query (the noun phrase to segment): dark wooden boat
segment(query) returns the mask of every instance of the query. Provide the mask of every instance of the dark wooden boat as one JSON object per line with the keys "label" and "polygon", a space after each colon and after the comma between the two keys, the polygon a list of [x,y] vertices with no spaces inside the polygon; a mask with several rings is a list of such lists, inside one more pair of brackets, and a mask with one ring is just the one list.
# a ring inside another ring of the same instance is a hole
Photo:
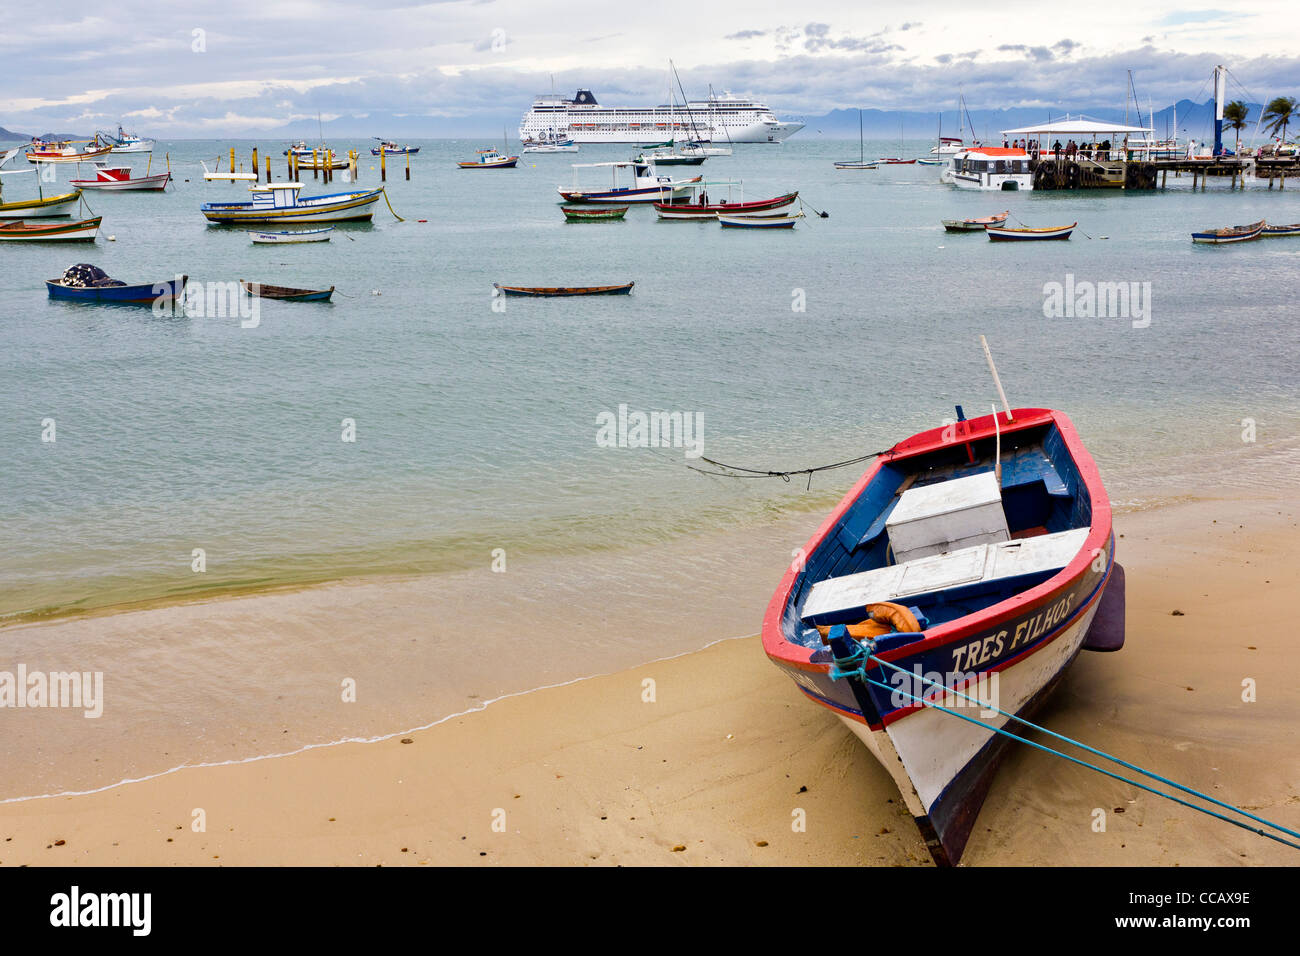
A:
{"label": "dark wooden boat", "polygon": [[494,289],[500,294],[511,296],[555,297],[560,296],[609,295],[626,295],[630,293],[635,283],[630,282],[622,285],[616,285],[585,287],[520,287],[504,286],[494,283]]}
{"label": "dark wooden boat", "polygon": [[567,222],[610,221],[623,220],[630,206],[612,207],[573,207],[561,206]]}
{"label": "dark wooden boat", "polygon": [[335,287],[332,286],[325,290],[310,290],[276,286],[240,280],[240,285],[244,292],[252,296],[285,301],[328,301],[332,295]]}
{"label": "dark wooden boat", "polygon": [[1260,236],[1262,237],[1300,236],[1300,223],[1282,225],[1265,225]]}

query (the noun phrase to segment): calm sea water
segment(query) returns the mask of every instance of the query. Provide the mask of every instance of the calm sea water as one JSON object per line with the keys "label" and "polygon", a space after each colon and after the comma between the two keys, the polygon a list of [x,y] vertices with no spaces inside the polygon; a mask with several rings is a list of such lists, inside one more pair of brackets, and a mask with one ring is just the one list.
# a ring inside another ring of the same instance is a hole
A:
{"label": "calm sea water", "polygon": [[[1058,407],[1072,416],[1121,510],[1181,496],[1294,484],[1300,471],[1297,331],[1300,239],[1207,249],[1189,242],[1193,229],[1251,221],[1300,222],[1300,189],[1191,192],[1186,178],[1160,193],[972,194],[939,185],[933,166],[836,172],[857,144],[800,141],[742,148],[679,175],[742,180],[749,200],[799,189],[810,215],[789,233],[735,232],[712,223],[656,222],[652,209],[632,207],[624,223],[566,225],[555,188],[574,179],[569,164],[626,158],[627,147],[585,145],[580,153],[528,156],[517,170],[458,171],[481,142],[422,142],[409,183],[395,161],[387,191],[401,223],[380,203],[373,224],[340,227],[327,245],[253,246],[243,230],[207,226],[198,204],[243,195],[243,186],[203,182],[198,160],[214,161],[231,143],[159,143],[178,179],[168,193],[92,195],[104,238],[92,246],[0,244],[0,489],[0,615],[13,621],[142,601],[384,573],[435,572],[377,598],[363,590],[284,598],[274,641],[261,634],[257,612],[201,607],[59,631],[25,625],[0,632],[0,667],[105,669],[111,686],[104,718],[10,712],[5,797],[98,785],[199,760],[237,759],[426,722],[497,696],[698,647],[705,640],[753,631],[788,551],[859,473],[858,467],[820,475],[812,482],[732,481],[691,472],[684,448],[604,448],[596,439],[602,413],[666,411],[692,415],[706,457],[759,468],[798,468],[854,457],[941,422],[958,402],[977,415],[997,399],[977,339],[987,335],[1013,405]],[[259,326],[244,329],[239,315],[154,316],[149,309],[50,302],[41,280],[88,261],[131,283],[187,274],[196,285],[250,279],[281,285],[338,288],[331,305],[262,302]],[[1150,320],[1044,316],[1045,285],[1072,282],[1149,282]],[[941,231],[939,220],[1002,211],[1031,226],[1080,222],[1068,243],[1006,245]],[[629,298],[494,301],[491,284],[602,284],[636,280]],[[354,708],[339,706],[340,675],[366,688]],[[259,144],[282,179],[283,143]],[[35,184],[8,176],[6,199],[27,195]],[[510,575],[488,573],[496,548],[509,555]],[[898,143],[870,143],[867,155],[895,155]],[[306,194],[348,189],[309,180]],[[206,552],[206,572],[192,571],[194,548]],[[356,441],[342,442],[344,418],[355,421]],[[367,154],[360,184],[379,179]]]}
{"label": "calm sea water", "polygon": [[[207,226],[198,204],[240,196],[244,186],[203,182],[198,160],[223,155],[230,142],[159,143],[154,169],[169,159],[178,182],[164,194],[122,193],[89,197],[105,224],[95,245],[0,245],[0,435],[6,516],[0,530],[0,614],[59,611],[189,592],[381,571],[471,568],[494,546],[561,552],[618,546],[742,523],[780,508],[819,507],[854,474],[819,477],[811,496],[799,485],[711,480],[685,469],[683,450],[598,447],[597,415],[620,407],[697,414],[706,456],[759,467],[800,467],[854,456],[936,423],[957,403],[982,414],[995,398],[976,338],[987,334],[1013,404],[1061,407],[1074,417],[1121,503],[1149,498],[1153,476],[1245,453],[1242,419],[1254,419],[1259,447],[1297,435],[1295,300],[1300,283],[1300,239],[1205,249],[1188,241],[1192,229],[1255,220],[1300,221],[1300,189],[1191,192],[1186,178],[1165,193],[973,194],[937,184],[937,168],[915,166],[840,173],[830,165],[857,144],[795,141],[780,147],[743,147],[698,169],[712,179],[739,179],[749,200],[798,188],[810,214],[792,233],[735,232],[711,223],[657,222],[651,208],[633,206],[624,223],[566,225],[557,206],[556,184],[572,182],[571,163],[626,158],[627,146],[584,146],[580,154],[527,155],[517,170],[460,171],[479,142],[423,142],[408,183],[395,159],[387,185],[398,222],[381,203],[371,224],[340,227],[328,245],[254,247],[243,229]],[[239,316],[156,317],[145,307],[90,307],[47,300],[42,280],[82,260],[132,283],[188,274],[194,284],[250,279],[300,287],[338,287],[332,305],[262,302],[260,327],[242,328]],[[1150,283],[1150,327],[1121,318],[1045,318],[1044,283],[1087,280]],[[942,232],[938,220],[1003,210],[1030,226],[1080,222],[1070,242],[1009,246]],[[636,280],[628,299],[510,300],[496,312],[491,284],[599,284]],[[284,178],[283,143],[258,144]],[[9,176],[6,198],[26,196],[35,182]],[[377,162],[364,155],[361,184],[378,182]],[[206,574],[191,571],[193,548],[207,552]],[[341,441],[343,418],[356,421],[356,442]],[[57,442],[42,442],[43,420],[54,419]],[[347,189],[308,181],[305,195]],[[867,153],[895,154],[899,144],[871,143]],[[610,171],[585,169],[583,182],[600,183]],[[233,143],[244,163],[254,143]]]}

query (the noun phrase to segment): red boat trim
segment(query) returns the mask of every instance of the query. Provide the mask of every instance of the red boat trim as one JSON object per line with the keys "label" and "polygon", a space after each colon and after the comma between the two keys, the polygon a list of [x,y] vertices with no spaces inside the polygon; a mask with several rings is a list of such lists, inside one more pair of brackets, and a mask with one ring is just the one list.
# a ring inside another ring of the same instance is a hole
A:
{"label": "red boat trim", "polygon": [[[1067,416],[1049,409],[1015,409],[1012,423],[999,422],[1003,436],[1049,424],[1057,427],[1091,499],[1092,521],[1089,535],[1076,557],[1060,572],[1036,586],[968,617],[937,626],[924,640],[880,653],[881,660],[892,661],[948,645],[988,628],[1011,615],[1037,607],[1062,588],[1065,583],[1081,575],[1098,550],[1105,548],[1112,534],[1112,511],[1096,465]],[[788,642],[782,634],[781,621],[798,573],[794,567],[788,567],[764,614],[762,640],[765,653],[775,661],[790,668],[823,675],[829,673],[829,664],[810,662],[815,650]],[[884,465],[921,455],[952,445],[942,440],[943,425],[903,440],[879,458],[837,505],[806,544],[802,552],[811,556]],[[968,442],[994,436],[993,415],[967,420],[964,437]]]}

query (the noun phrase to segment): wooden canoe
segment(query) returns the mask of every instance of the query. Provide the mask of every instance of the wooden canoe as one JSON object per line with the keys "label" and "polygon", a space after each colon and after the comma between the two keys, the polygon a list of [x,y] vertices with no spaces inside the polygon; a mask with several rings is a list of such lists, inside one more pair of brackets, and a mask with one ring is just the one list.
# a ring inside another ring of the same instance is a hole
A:
{"label": "wooden canoe", "polygon": [[622,285],[614,285],[587,287],[520,287],[504,286],[494,282],[494,289],[500,294],[511,296],[555,297],[560,296],[609,295],[626,295],[630,293],[635,283],[629,282]]}
{"label": "wooden canoe", "polygon": [[993,216],[955,220],[941,220],[945,230],[952,232],[971,231],[983,231],[987,226],[1002,227],[1009,216],[1009,211]]}
{"label": "wooden canoe", "polygon": [[623,220],[630,206],[622,206],[620,207],[561,207],[567,221],[572,222],[603,221]]}
{"label": "wooden canoe", "polygon": [[130,304],[149,304],[174,301],[183,295],[189,277],[183,275],[179,277],[155,283],[111,286],[69,286],[64,284],[62,278],[45,280],[49,297],[84,302]]}
{"label": "wooden canoe", "polygon": [[325,290],[310,290],[276,286],[240,280],[240,286],[249,295],[263,298],[287,301],[328,301],[336,287],[332,286]]}
{"label": "wooden canoe", "polygon": [[1197,243],[1222,244],[1249,241],[1259,238],[1267,225],[1266,221],[1262,220],[1248,225],[1241,225],[1193,233],[1192,240]]}
{"label": "wooden canoe", "polygon": [[1067,226],[1038,228],[1018,228],[986,226],[985,231],[990,241],[1064,240],[1068,240],[1073,229],[1077,227],[1077,221]]}
{"label": "wooden canoe", "polygon": [[38,223],[19,220],[0,224],[0,241],[95,241],[102,217],[97,217],[92,219],[81,221],[53,223]]}

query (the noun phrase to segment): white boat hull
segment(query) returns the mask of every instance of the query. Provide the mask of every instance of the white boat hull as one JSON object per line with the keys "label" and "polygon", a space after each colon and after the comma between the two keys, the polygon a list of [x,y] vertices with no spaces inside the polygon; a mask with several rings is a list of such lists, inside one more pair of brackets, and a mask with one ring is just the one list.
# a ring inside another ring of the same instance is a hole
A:
{"label": "white boat hull", "polygon": [[72,194],[69,198],[59,203],[39,204],[36,199],[29,202],[19,201],[0,204],[0,220],[12,220],[72,216],[79,201],[79,194]]}

